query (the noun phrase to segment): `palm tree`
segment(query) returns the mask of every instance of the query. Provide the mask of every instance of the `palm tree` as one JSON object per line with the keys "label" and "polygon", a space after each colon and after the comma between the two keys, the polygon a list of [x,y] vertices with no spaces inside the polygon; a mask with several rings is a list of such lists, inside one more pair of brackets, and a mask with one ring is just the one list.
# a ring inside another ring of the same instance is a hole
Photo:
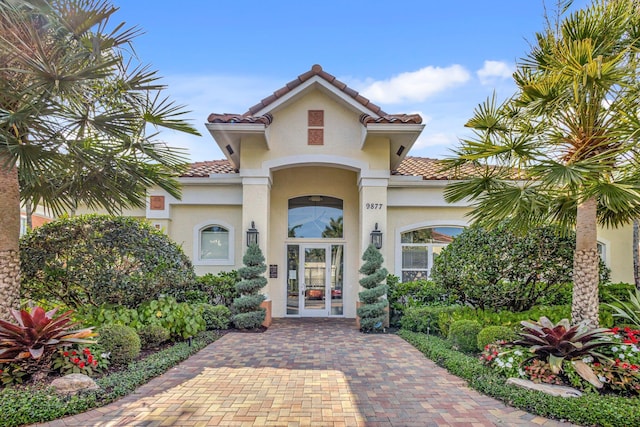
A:
{"label": "palm tree", "polygon": [[514,226],[521,228],[546,222],[557,222],[567,231],[575,226],[576,238],[572,316],[575,322],[585,321],[593,325],[598,324],[598,274],[597,225],[616,227],[630,222],[640,214],[640,172],[637,157],[639,124],[638,107],[637,54],[640,47],[640,0],[596,0],[584,9],[568,13],[569,1],[561,2],[562,9],[553,21],[548,20],[545,30],[537,35],[530,52],[518,65],[514,77],[518,90],[512,98],[498,105],[495,95],[477,107],[473,116],[466,125],[474,130],[475,137],[462,141],[461,146],[445,163],[450,168],[472,165],[479,172],[475,176],[450,185],[444,193],[448,202],[470,198],[474,204],[471,216],[491,227],[505,218],[512,218]]}
{"label": "palm tree", "polygon": [[8,319],[8,309],[18,304],[19,286],[18,244],[20,199],[27,200],[34,206],[45,205],[55,213],[72,210],[81,203],[91,207],[101,206],[114,213],[124,207],[145,206],[145,189],[154,184],[179,198],[180,190],[175,177],[188,161],[182,153],[157,140],[157,127],[163,127],[194,134],[198,132],[181,118],[187,111],[161,96],[163,88],[155,72],[138,63],[131,44],[139,30],[121,25],[111,26],[108,21],[118,9],[105,0],[32,0],[28,1],[2,0],[0,4],[0,189],[0,318]]}

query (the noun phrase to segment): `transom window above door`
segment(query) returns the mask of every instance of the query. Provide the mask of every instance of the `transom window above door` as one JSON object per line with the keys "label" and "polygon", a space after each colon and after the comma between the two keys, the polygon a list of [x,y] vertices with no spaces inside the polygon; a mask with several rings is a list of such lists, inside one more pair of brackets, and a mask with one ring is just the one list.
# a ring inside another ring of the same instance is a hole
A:
{"label": "transom window above door", "polygon": [[344,238],[343,225],[343,200],[329,196],[312,195],[293,198],[288,200],[288,238]]}

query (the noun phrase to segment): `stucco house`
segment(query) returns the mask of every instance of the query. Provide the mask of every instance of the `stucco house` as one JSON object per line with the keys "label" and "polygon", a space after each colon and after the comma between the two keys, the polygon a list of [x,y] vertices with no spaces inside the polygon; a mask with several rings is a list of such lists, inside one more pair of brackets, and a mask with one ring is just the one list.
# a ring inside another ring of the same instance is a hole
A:
{"label": "stucco house", "polygon": [[[268,283],[265,289],[274,317],[311,316],[355,318],[359,287],[359,269],[363,252],[373,239],[381,238],[380,248],[389,271],[405,281],[427,277],[434,258],[468,223],[466,203],[447,204],[442,191],[452,178],[441,172],[436,160],[407,156],[424,127],[418,114],[388,114],[317,65],[313,67],[242,114],[210,114],[206,126],[227,159],[194,163],[180,179],[183,186],[183,199],[177,200],[161,190],[150,189],[147,209],[125,213],[146,218],[180,244],[193,261],[198,275],[241,268],[248,235],[257,233],[257,241],[266,258]],[[599,231],[599,248],[606,263],[611,267],[613,281],[632,281],[632,231],[628,228]]]}

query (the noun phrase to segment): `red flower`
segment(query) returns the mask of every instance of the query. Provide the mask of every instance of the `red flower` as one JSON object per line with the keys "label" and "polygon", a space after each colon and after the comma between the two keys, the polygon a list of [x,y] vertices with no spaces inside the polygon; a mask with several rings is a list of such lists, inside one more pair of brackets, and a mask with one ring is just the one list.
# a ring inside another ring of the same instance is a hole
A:
{"label": "red flower", "polygon": [[615,327],[610,330],[610,331],[614,333],[615,334],[617,334],[619,331],[619,327]]}
{"label": "red flower", "polygon": [[71,355],[76,356],[78,354],[74,349],[71,354]]}
{"label": "red flower", "polygon": [[69,353],[70,352],[67,351],[63,352],[63,356],[66,357],[70,356],[69,355]]}
{"label": "red flower", "polygon": [[84,362],[80,362],[78,365],[81,369],[85,367],[85,363]]}
{"label": "red flower", "polygon": [[79,358],[76,358],[72,359],[72,361],[74,364],[78,364],[80,361],[80,359]]}
{"label": "red flower", "polygon": [[85,348],[84,347],[83,352],[86,355],[90,355],[91,353],[90,349],[89,348]]}
{"label": "red flower", "polygon": [[94,367],[97,366],[98,363],[97,360],[94,360],[92,363],[92,364]]}
{"label": "red flower", "polygon": [[88,364],[89,363],[92,363],[93,361],[93,356],[91,355],[89,355],[87,359]]}

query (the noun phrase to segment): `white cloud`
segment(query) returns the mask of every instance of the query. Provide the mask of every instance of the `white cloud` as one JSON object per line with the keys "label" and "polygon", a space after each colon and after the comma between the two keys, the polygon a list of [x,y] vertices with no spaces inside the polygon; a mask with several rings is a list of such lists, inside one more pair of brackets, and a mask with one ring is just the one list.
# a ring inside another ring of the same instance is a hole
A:
{"label": "white cloud", "polygon": [[448,67],[438,67],[428,66],[416,71],[402,73],[387,80],[375,81],[364,81],[365,86],[361,91],[362,95],[375,102],[390,104],[406,102],[421,102],[434,95],[450,88],[462,85],[470,79],[470,73],[460,65],[455,64]]}
{"label": "white cloud", "polygon": [[510,79],[514,71],[515,71],[513,66],[504,62],[487,60],[481,69],[476,72],[481,84],[486,85],[494,84],[497,80]]}

